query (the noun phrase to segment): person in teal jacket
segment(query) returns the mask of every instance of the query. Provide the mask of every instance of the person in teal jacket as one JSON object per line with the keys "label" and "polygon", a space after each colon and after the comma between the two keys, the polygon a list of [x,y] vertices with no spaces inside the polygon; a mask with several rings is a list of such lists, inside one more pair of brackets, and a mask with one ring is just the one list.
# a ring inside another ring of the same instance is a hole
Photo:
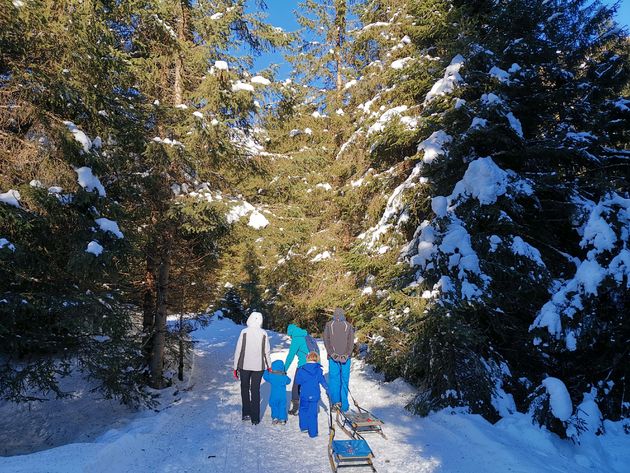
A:
{"label": "person in teal jacket", "polygon": [[[306,364],[309,351],[305,338],[309,334],[306,330],[301,328],[294,324],[288,324],[287,333],[291,338],[291,343],[287,357],[285,361],[285,369],[288,371],[291,364],[297,355],[297,368],[299,368]],[[297,415],[299,410],[300,397],[299,392],[299,385],[295,382],[295,377],[292,388],[291,404],[291,408],[289,412],[292,415]]]}

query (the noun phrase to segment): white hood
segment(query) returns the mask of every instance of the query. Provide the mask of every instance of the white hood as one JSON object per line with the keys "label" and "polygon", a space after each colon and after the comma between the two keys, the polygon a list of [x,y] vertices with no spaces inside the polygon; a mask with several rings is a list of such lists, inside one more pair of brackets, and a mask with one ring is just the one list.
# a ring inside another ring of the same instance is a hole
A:
{"label": "white hood", "polygon": [[241,331],[234,354],[234,369],[242,369],[252,371],[262,371],[271,366],[270,353],[270,344],[268,334],[262,329],[263,315],[259,312],[252,312],[249,316],[247,322],[247,327]]}
{"label": "white hood", "polygon": [[247,322],[247,326],[249,327],[256,328],[261,328],[262,326],[263,321],[263,317],[261,313],[259,312],[252,312],[248,318]]}

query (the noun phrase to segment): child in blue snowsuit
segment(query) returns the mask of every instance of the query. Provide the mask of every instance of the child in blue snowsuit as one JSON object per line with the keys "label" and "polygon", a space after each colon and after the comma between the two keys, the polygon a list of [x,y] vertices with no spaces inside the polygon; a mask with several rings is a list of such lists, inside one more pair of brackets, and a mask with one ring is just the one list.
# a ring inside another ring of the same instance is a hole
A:
{"label": "child in blue snowsuit", "polygon": [[320,383],[328,395],[328,387],[324,377],[322,367],[319,363],[319,355],[314,352],[310,352],[307,357],[307,363],[298,369],[294,382],[300,386],[299,425],[302,432],[308,431],[310,437],[316,437],[318,434],[318,424],[317,420],[318,410],[318,404],[320,400]]}
{"label": "child in blue snowsuit", "polygon": [[271,415],[273,424],[286,424],[287,418],[287,406],[286,391],[285,387],[291,382],[290,378],[286,375],[284,363],[280,360],[272,361],[271,370],[263,372],[263,379],[271,385],[271,393],[269,403],[271,410]]}

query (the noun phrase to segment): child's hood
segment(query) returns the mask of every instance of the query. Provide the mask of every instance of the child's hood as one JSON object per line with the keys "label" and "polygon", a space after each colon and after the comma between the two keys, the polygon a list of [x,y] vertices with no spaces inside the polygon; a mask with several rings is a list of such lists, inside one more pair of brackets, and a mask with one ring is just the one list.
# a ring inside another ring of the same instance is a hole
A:
{"label": "child's hood", "polygon": [[310,375],[316,375],[317,373],[322,371],[322,367],[319,363],[309,362],[307,363],[300,368],[304,370]]}
{"label": "child's hood", "polygon": [[308,332],[304,329],[301,328],[294,324],[289,324],[287,330],[287,334],[292,337],[304,337],[306,336]]}
{"label": "child's hood", "polygon": [[271,367],[273,371],[284,372],[285,372],[285,366],[283,361],[281,360],[275,360],[274,362],[273,360]]}

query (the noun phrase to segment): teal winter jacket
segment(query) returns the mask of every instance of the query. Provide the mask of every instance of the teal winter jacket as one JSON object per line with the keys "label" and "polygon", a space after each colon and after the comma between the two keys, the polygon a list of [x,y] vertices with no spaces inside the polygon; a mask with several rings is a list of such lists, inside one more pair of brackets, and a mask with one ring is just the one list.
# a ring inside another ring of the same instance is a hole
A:
{"label": "teal winter jacket", "polygon": [[293,324],[289,324],[287,330],[287,334],[292,337],[288,354],[285,363],[285,369],[288,370],[296,355],[298,359],[298,368],[306,364],[306,358],[309,352],[306,342],[305,337],[308,333],[307,331]]}

